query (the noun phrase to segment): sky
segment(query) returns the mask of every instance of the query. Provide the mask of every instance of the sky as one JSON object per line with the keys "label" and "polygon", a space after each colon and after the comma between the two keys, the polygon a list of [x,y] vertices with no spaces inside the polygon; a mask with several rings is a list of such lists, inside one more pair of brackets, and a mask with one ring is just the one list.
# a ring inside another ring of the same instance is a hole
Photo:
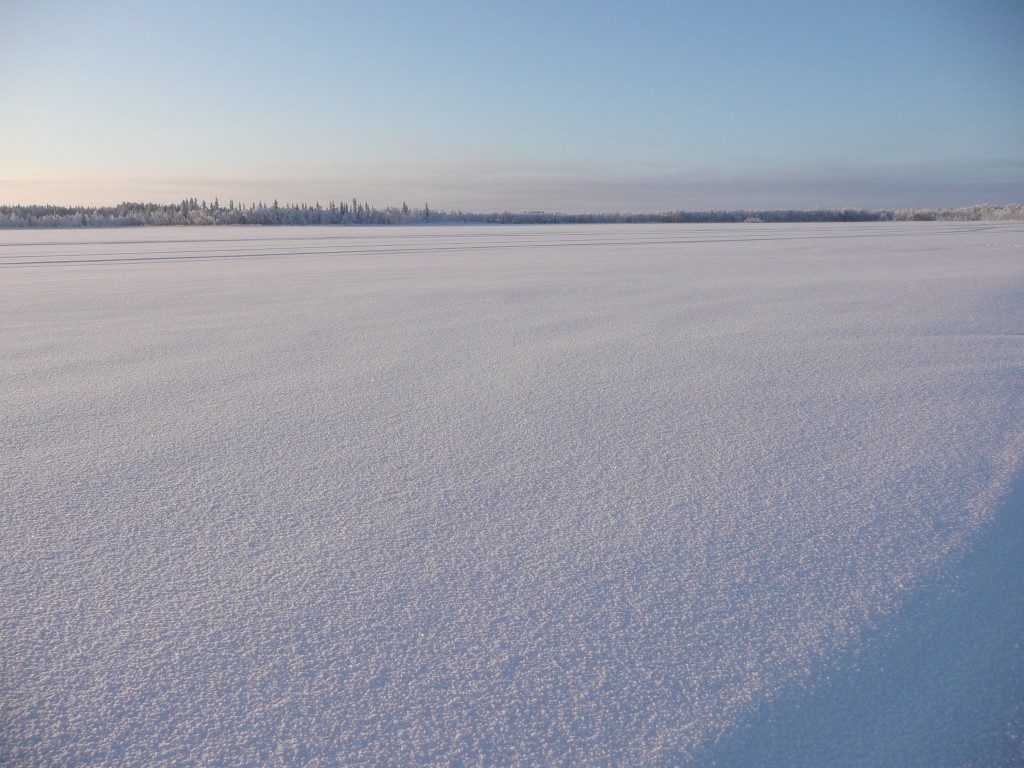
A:
{"label": "sky", "polygon": [[429,204],[436,209],[589,212],[726,208],[931,207],[1024,201],[1024,0],[904,0],[732,2],[402,2],[193,2],[0,0],[0,204],[111,204],[123,201],[174,202],[184,198],[325,203],[356,198],[376,206]]}

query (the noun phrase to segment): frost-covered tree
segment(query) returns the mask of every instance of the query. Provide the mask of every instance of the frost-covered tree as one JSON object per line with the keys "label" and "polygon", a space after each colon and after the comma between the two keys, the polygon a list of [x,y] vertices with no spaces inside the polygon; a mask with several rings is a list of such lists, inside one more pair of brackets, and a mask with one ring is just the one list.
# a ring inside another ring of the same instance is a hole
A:
{"label": "frost-covered tree", "polygon": [[400,208],[377,209],[354,198],[351,205],[331,202],[326,210],[320,203],[282,205],[275,199],[271,208],[262,201],[247,204],[230,201],[228,208],[221,207],[217,197],[212,207],[193,198],[185,198],[179,203],[168,205],[125,202],[109,207],[58,206],[46,205],[0,206],[0,228],[37,228],[60,227],[200,225],[316,225],[448,223],[515,224],[604,223],[737,223],[756,220],[767,224],[783,222],[936,221],[1024,220],[1024,206],[1017,204],[998,206],[986,204],[951,209],[827,209],[808,211],[795,210],[677,211],[646,213],[569,214],[537,212],[517,213],[513,212],[473,213],[431,210],[428,203],[421,209],[412,211],[404,201]]}

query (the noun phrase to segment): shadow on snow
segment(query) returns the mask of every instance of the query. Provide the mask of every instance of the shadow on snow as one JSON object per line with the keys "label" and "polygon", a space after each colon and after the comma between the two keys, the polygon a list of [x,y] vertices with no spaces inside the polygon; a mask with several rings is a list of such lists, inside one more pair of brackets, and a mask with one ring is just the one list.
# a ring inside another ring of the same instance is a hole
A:
{"label": "shadow on snow", "polygon": [[742,728],[726,734],[696,757],[695,764],[713,766],[1024,766],[1024,475],[1021,471],[990,525],[982,530],[968,552],[937,581],[924,587],[903,609],[866,635],[855,649],[826,669],[819,670],[805,688],[786,692],[762,707]]}

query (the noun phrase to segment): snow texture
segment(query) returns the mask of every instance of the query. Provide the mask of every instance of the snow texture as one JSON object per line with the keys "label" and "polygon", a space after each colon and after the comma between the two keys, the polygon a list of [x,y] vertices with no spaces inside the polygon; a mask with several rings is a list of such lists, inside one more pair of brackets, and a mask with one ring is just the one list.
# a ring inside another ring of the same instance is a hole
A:
{"label": "snow texture", "polygon": [[998,543],[1020,540],[1024,433],[1024,226],[1017,224],[882,224],[247,230],[185,229],[0,233],[0,765],[630,764],[1018,765],[1024,728],[1019,550]]}

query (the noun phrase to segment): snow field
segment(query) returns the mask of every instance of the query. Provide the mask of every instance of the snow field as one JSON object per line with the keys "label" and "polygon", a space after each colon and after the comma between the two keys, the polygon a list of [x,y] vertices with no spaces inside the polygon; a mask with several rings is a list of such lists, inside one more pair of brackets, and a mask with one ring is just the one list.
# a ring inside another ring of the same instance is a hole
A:
{"label": "snow field", "polygon": [[[385,229],[184,229],[0,233],[0,479],[3,513],[0,519],[0,764],[606,764],[661,765],[704,760],[774,701],[815,682],[864,637],[950,570],[994,521],[1020,470],[1024,436],[1024,227],[1018,224],[883,224],[844,225],[457,227]],[[928,734],[933,766],[1006,751],[1006,744],[967,722]],[[984,713],[1020,737],[1020,724],[978,692]],[[836,765],[888,763],[869,753],[834,755]],[[728,758],[749,765],[750,751]]]}

